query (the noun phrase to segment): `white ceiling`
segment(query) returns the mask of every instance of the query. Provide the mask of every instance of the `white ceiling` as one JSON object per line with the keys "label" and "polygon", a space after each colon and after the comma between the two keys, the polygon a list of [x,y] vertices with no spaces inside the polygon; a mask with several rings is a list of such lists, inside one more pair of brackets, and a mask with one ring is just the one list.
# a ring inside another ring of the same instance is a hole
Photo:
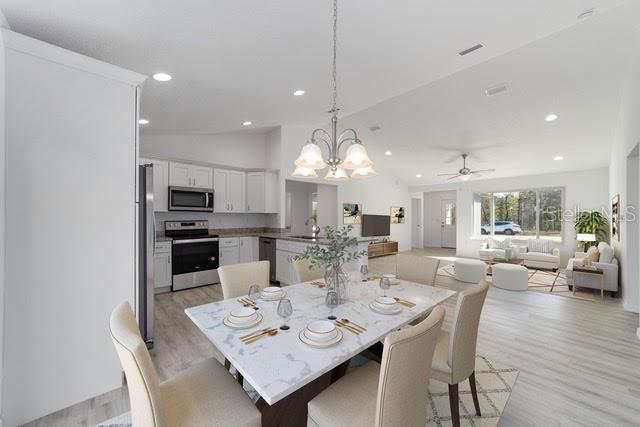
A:
{"label": "white ceiling", "polygon": [[[143,115],[152,121],[146,132],[204,133],[238,130],[244,120],[251,120],[256,128],[323,119],[329,100],[330,0],[135,0],[88,1],[84,0],[0,0],[0,7],[14,30],[93,57],[149,75],[161,71],[173,74],[174,80],[163,84],[150,80],[144,90],[142,104]],[[577,24],[576,15],[594,5],[598,14],[622,4],[626,0],[493,0],[489,1],[413,0],[402,2],[383,0],[342,0],[340,4],[339,72],[343,113],[355,112]],[[487,71],[473,82],[463,82],[471,93],[477,93],[479,87],[505,80],[513,82],[514,94],[535,99],[536,114],[551,107],[536,95],[539,86],[530,86],[524,78],[519,83],[507,69],[498,74]],[[473,119],[457,132],[469,129],[468,139],[493,139],[486,131],[479,136],[472,129],[485,118],[457,112],[463,103],[473,102],[473,96],[460,93],[443,104],[440,112],[449,111],[447,121],[452,124],[463,119]],[[435,136],[441,145],[448,143],[441,133],[431,131],[420,139],[423,144],[432,144]],[[458,56],[456,52],[480,42],[486,47],[465,57]],[[517,117],[503,117],[506,131],[516,125]],[[291,94],[297,88],[307,90],[306,96],[294,98]],[[398,116],[397,127],[417,115]],[[560,94],[556,92],[557,108],[564,107]],[[500,109],[503,101],[494,101],[494,109]],[[402,145],[411,139],[404,135]],[[513,139],[503,134],[504,142]]]}

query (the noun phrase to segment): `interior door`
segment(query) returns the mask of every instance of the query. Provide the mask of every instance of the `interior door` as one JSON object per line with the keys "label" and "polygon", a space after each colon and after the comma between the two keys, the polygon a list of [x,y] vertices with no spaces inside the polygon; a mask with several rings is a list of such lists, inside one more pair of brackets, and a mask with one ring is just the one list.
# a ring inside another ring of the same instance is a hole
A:
{"label": "interior door", "polygon": [[412,216],[411,220],[412,226],[412,248],[423,248],[422,239],[422,199],[412,198]]}
{"label": "interior door", "polygon": [[456,248],[456,203],[455,199],[443,199],[441,202],[441,247],[446,248]]}

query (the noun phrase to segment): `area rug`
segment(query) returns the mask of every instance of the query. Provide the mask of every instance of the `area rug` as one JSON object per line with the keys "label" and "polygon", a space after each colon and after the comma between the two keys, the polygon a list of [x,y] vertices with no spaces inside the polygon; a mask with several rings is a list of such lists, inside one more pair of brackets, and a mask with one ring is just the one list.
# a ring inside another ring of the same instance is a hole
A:
{"label": "area rug", "polygon": [[[529,268],[528,271],[529,276],[528,281],[528,290],[530,291],[590,301],[600,300],[599,290],[584,288],[580,288],[576,289],[575,296],[569,288],[564,270],[560,270],[556,272],[548,270],[541,270]],[[438,275],[454,277],[454,265],[450,264],[438,270]],[[491,282],[491,276],[487,276],[487,280]]]}
{"label": "area rug", "polygon": [[[492,362],[481,356],[477,356],[475,368],[478,397],[480,404],[482,416],[478,417],[475,413],[468,380],[459,385],[460,407],[460,415],[461,425],[482,426],[497,426],[500,417],[505,408],[518,376],[519,370]],[[431,379],[429,387],[428,416],[426,426],[436,426],[440,427],[452,425],[449,405],[447,384]],[[128,412],[96,425],[99,427],[132,427],[130,412]],[[369,360],[361,356],[356,356],[348,369],[356,369],[360,365],[365,363]]]}

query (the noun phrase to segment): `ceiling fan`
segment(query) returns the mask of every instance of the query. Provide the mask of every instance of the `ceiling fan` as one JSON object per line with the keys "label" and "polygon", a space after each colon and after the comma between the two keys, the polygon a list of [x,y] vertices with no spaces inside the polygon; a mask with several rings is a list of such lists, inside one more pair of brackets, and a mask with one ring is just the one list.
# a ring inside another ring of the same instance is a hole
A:
{"label": "ceiling fan", "polygon": [[472,170],[466,166],[466,160],[469,154],[463,153],[462,155],[463,163],[463,167],[456,173],[438,174],[438,176],[450,176],[449,180],[453,179],[458,178],[462,181],[466,181],[470,179],[473,175],[480,176],[480,173],[489,172],[494,172],[496,169]]}

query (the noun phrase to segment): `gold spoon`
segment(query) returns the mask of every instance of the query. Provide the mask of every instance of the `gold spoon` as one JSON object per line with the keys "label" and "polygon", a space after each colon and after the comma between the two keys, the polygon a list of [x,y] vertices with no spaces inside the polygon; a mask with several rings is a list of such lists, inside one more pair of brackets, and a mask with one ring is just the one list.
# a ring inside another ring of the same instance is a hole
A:
{"label": "gold spoon", "polygon": [[366,331],[366,328],[363,327],[353,322],[352,322],[345,318],[344,317],[341,321],[346,324],[348,324],[354,327],[362,330],[363,332]]}
{"label": "gold spoon", "polygon": [[265,334],[260,335],[249,339],[244,341],[245,344],[249,344],[254,342],[266,336],[274,336],[278,334],[278,330],[272,330]]}

